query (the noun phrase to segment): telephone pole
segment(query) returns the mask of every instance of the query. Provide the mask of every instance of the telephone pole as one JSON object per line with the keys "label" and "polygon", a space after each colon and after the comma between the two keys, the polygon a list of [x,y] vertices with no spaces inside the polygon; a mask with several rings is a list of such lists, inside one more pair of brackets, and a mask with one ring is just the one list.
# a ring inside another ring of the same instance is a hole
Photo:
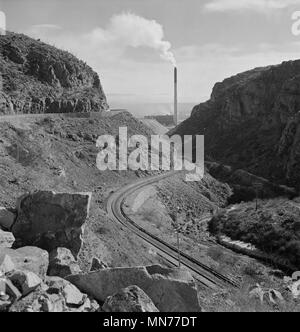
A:
{"label": "telephone pole", "polygon": [[[177,244],[178,260],[178,266],[180,269],[181,265],[181,261],[180,248],[180,237],[179,232],[178,219],[177,221],[177,231],[176,229],[177,237]],[[177,220],[177,217],[176,218]]]}

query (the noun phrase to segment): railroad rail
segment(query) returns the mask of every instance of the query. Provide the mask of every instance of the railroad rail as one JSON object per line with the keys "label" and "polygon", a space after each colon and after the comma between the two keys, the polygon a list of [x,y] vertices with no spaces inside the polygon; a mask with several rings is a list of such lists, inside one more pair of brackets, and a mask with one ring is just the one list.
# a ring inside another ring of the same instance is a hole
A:
{"label": "railroad rail", "polygon": [[[174,175],[176,171],[152,177],[148,179],[144,179],[133,184],[128,185],[122,188],[117,192],[113,193],[109,198],[107,202],[107,211],[114,220],[121,224],[142,239],[155,248],[158,254],[175,267],[178,259],[178,249],[167,243],[161,239],[145,230],[128,217],[124,211],[124,203],[126,198],[137,190],[166,178]],[[214,289],[226,288],[231,287],[237,288],[240,286],[237,282],[213,269],[185,253],[180,250],[181,261],[181,265],[189,269],[197,281],[206,287]]]}

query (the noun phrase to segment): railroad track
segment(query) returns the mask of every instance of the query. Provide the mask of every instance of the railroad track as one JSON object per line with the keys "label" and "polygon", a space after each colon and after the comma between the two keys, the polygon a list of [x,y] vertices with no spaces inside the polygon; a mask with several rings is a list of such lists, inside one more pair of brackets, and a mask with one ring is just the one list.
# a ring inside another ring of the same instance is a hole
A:
{"label": "railroad track", "polygon": [[171,176],[177,172],[170,172],[168,173],[152,177],[148,179],[144,179],[136,183],[128,185],[122,188],[117,192],[113,193],[109,198],[107,202],[107,211],[112,218],[148,243],[153,246],[159,255],[169,262],[172,266],[177,266],[178,262],[178,253],[181,257],[181,264],[190,270],[196,280],[206,287],[214,289],[233,287],[238,288],[239,284],[230,278],[221,274],[215,270],[202,263],[185,253],[177,250],[175,247],[169,244],[150,233],[138,225],[128,217],[124,211],[124,203],[126,198],[131,194],[137,190]]}

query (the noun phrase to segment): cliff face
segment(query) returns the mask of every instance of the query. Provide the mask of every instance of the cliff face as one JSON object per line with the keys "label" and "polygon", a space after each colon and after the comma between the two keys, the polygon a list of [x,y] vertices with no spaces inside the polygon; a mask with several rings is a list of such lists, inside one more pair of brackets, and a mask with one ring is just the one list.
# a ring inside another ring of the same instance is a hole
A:
{"label": "cliff face", "polygon": [[234,167],[241,168],[274,181],[299,187],[300,183],[300,112],[300,64],[300,60],[281,63],[280,65],[254,69],[227,79],[215,85],[210,100],[195,107],[192,112],[191,117],[176,128],[172,134],[204,134],[206,143],[206,159],[226,163]]}
{"label": "cliff face", "polygon": [[55,113],[78,112],[100,111],[108,109],[107,102],[98,74],[83,62],[79,60],[74,56],[69,53],[23,35],[9,33],[4,36],[0,36],[0,72],[1,76],[0,101],[0,114],[31,113]]}

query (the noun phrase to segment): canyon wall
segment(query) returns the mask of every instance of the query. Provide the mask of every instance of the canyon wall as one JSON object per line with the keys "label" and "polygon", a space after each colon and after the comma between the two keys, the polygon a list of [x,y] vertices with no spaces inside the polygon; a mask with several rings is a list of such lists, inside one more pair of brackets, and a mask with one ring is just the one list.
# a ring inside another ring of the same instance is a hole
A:
{"label": "canyon wall", "polygon": [[242,168],[257,175],[265,177],[274,182],[299,187],[300,183],[300,112],[300,60],[281,63],[280,65],[258,68],[242,73],[216,84],[213,90],[210,100],[194,107],[190,118],[179,125],[171,134],[177,133],[181,135],[192,134],[205,134],[206,160],[227,164],[236,168]]}
{"label": "canyon wall", "polygon": [[0,36],[0,77],[1,81],[0,92],[0,114],[53,113],[62,113],[100,111],[108,110],[108,104],[98,74],[91,69],[88,65],[68,52],[60,50],[54,47],[20,34],[8,33],[4,36]]}

